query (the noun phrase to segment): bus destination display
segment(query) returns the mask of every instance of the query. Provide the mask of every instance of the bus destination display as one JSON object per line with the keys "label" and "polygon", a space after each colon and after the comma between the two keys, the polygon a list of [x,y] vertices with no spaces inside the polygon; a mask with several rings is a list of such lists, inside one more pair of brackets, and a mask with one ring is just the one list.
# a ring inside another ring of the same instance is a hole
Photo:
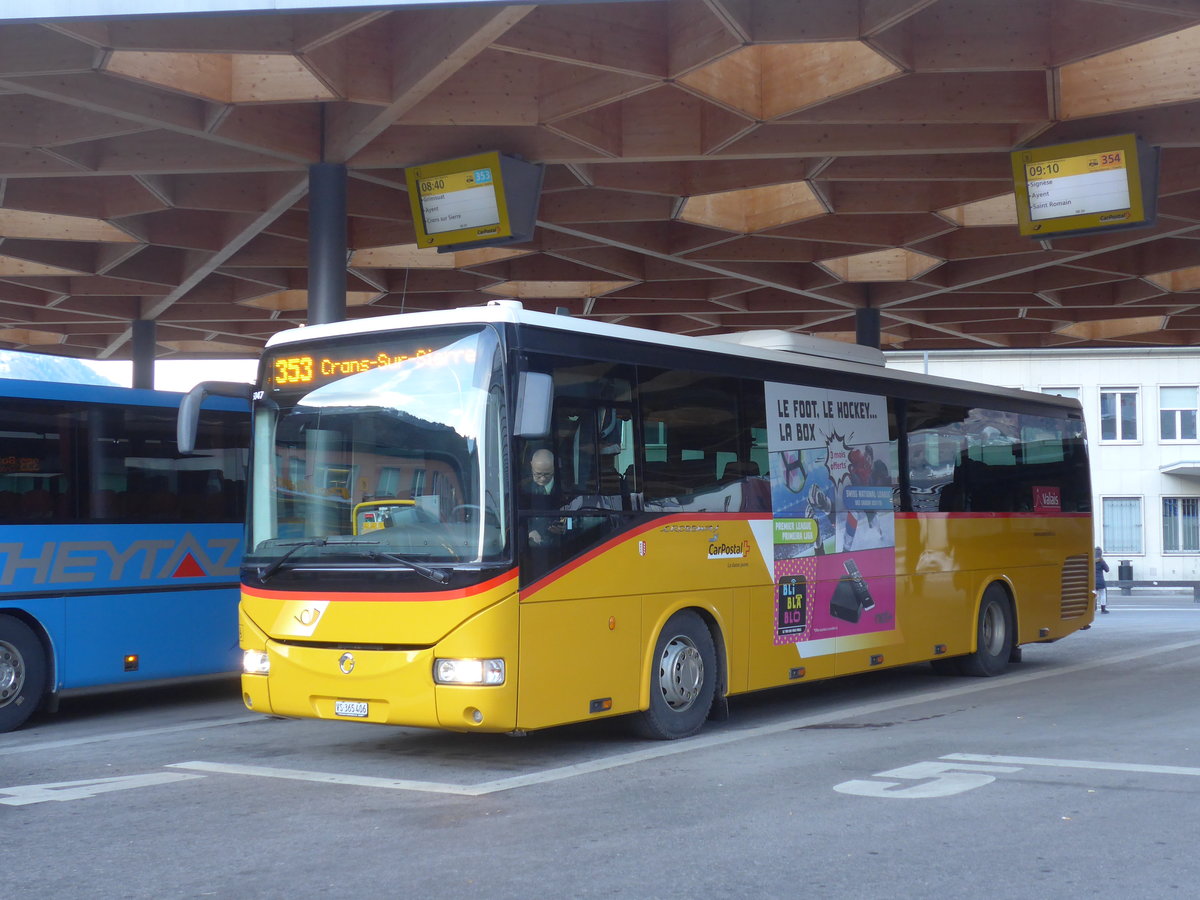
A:
{"label": "bus destination display", "polygon": [[350,351],[340,354],[299,354],[274,357],[269,364],[266,379],[270,388],[274,390],[291,387],[314,387],[352,375],[392,365],[429,354],[433,348],[421,347],[409,353],[391,353],[384,351]]}

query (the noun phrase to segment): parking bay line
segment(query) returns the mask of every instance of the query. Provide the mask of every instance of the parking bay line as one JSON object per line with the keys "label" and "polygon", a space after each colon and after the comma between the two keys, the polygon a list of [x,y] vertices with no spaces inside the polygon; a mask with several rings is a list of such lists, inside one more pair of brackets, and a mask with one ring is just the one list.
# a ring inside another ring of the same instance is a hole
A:
{"label": "parking bay line", "polygon": [[83,737],[8,746],[0,746],[0,756],[32,752],[50,751],[103,742],[135,739],[223,726],[265,721],[263,715],[248,715],[166,726],[153,727],[122,732],[113,732]]}
{"label": "parking bay line", "polygon": [[469,785],[337,774],[269,767],[196,761],[173,764],[167,767],[219,773],[277,778],[464,796],[481,796],[502,791],[548,783],[652,760],[734,743],[750,739],[893,710],[899,708],[954,698],[964,695],[1087,670],[1198,647],[1200,640],[1190,640],[1087,661],[1060,668],[981,680],[970,684],[924,692],[911,696],[855,706],[813,715],[795,717],[780,722],[723,733],[712,733],[600,759]]}
{"label": "parking bay line", "polygon": [[1040,766],[1138,773],[1192,776],[1200,776],[1200,768],[1149,764],[1136,764],[1010,756],[956,753],[939,757],[946,760],[1016,765],[1023,766]]}

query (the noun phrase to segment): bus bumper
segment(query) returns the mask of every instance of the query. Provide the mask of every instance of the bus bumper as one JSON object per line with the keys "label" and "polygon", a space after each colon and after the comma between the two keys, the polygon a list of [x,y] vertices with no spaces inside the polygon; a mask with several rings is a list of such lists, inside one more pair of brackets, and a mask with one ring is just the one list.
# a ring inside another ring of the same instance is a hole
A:
{"label": "bus bumper", "polygon": [[[242,674],[244,705],[256,712],[283,716],[437,728],[461,731],[506,732],[516,729],[518,604],[515,595],[473,616],[432,647],[409,649],[368,649],[287,643],[273,640],[241,611],[241,648],[266,652],[270,667],[269,674]],[[440,658],[504,658],[506,675],[504,684],[489,686],[442,685],[434,684],[434,661]]]}

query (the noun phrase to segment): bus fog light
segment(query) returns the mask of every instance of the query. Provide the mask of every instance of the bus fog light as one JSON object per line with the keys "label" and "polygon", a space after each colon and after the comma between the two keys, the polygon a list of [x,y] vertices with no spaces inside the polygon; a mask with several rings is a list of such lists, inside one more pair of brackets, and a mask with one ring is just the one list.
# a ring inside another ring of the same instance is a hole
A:
{"label": "bus fog light", "polygon": [[503,659],[456,659],[441,658],[435,659],[434,670],[434,679],[436,684],[477,685],[502,685],[505,680],[505,663]]}
{"label": "bus fog light", "polygon": [[267,652],[259,650],[245,650],[243,656],[243,674],[269,675],[270,670],[270,660]]}

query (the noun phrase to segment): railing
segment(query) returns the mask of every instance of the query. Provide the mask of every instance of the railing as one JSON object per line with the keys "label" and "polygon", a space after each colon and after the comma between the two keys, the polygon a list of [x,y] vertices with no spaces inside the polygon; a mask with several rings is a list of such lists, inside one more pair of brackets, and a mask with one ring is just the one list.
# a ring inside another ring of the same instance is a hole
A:
{"label": "railing", "polygon": [[1159,587],[1170,588],[1190,588],[1193,592],[1193,601],[1200,604],[1200,581],[1176,580],[1108,580],[1106,585],[1110,588],[1120,588],[1122,595],[1129,596],[1131,588],[1155,588]]}

